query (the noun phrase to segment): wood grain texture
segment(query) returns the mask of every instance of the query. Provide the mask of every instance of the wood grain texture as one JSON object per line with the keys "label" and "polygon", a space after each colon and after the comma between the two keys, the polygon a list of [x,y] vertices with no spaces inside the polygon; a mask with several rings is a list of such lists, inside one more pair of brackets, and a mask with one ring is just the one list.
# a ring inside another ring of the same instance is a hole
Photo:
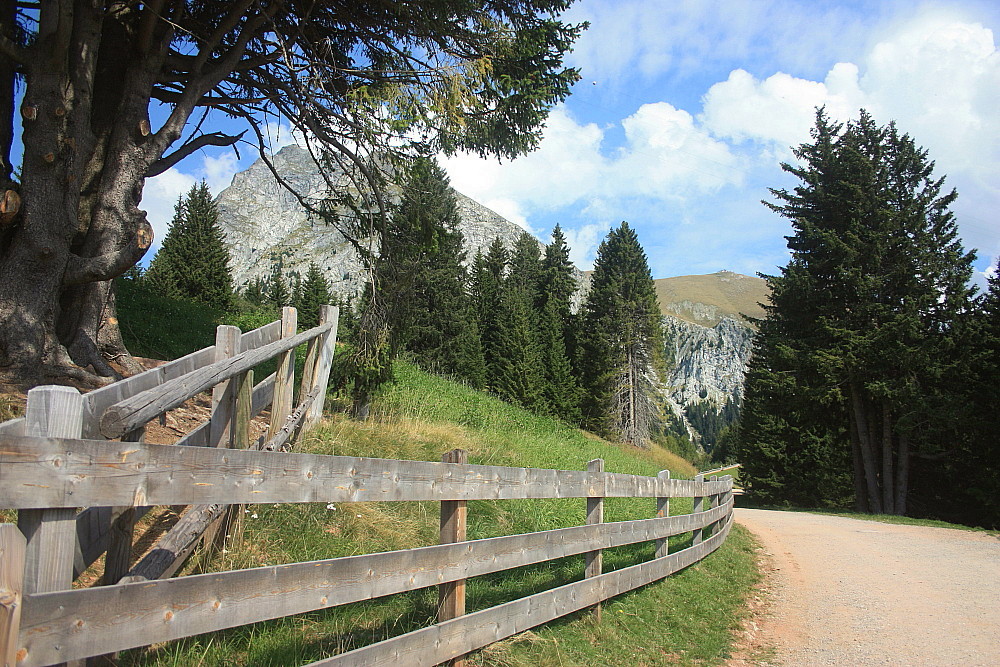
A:
{"label": "wood grain texture", "polygon": [[[677,497],[693,490],[688,480],[666,480],[625,474],[517,468],[287,453],[277,453],[49,438],[0,436],[0,474],[6,481],[0,488],[0,507],[23,508],[30,504],[59,507],[237,502],[340,502],[386,500],[451,500],[583,497]],[[697,486],[700,493],[711,493],[713,489],[709,483]]]}
{"label": "wood grain texture", "polygon": [[[99,420],[104,411],[112,405],[141,392],[157,387],[163,383],[204,367],[216,361],[214,345],[144,372],[90,392],[85,395],[85,417],[84,438],[100,438]],[[241,335],[240,348],[246,350],[255,349],[271,343],[278,339],[280,331],[280,320]]]}
{"label": "wood grain texture", "polygon": [[567,585],[441,623],[327,659],[312,663],[307,667],[356,667],[382,665],[432,666],[581,609],[594,605],[598,602],[656,581],[696,562],[721,545],[728,531],[729,523],[724,531],[700,544],[661,558]]}
{"label": "wood grain texture", "polygon": [[[657,505],[656,518],[668,517],[670,514],[670,497],[657,497]],[[667,539],[660,539],[656,541],[656,549],[655,556],[658,558],[668,555],[669,551],[669,545]],[[671,478],[671,473],[668,469],[658,472],[658,479],[667,481]]]}
{"label": "wood grain texture", "polygon": [[[50,509],[52,504],[41,502],[34,504],[35,509],[27,509],[33,505],[29,502],[22,506],[18,516],[18,527],[27,540],[24,588],[26,593],[68,589],[72,585],[76,546],[76,505]],[[83,397],[75,388],[60,386],[43,386],[29,389],[25,414],[26,432],[29,436],[42,436],[76,438],[81,436],[83,421]],[[8,486],[16,477],[16,470],[8,470],[2,478]]]}
{"label": "wood grain texture", "polygon": [[[465,542],[467,538],[467,501],[442,501],[440,511],[440,529],[439,540],[440,544],[451,544]],[[466,579],[463,578],[441,584],[438,589],[439,596],[437,616],[439,622],[449,620],[464,615],[466,610]],[[468,460],[468,453],[462,449],[455,449],[445,453],[442,457],[442,463],[466,464]],[[460,656],[449,662],[452,667],[464,667],[465,662]]]}
{"label": "wood grain texture", "polygon": [[329,326],[327,330],[320,338],[316,369],[313,376],[313,386],[317,390],[317,399],[310,408],[306,420],[306,428],[310,427],[318,423],[322,416],[326,397],[326,389],[328,385],[337,339],[339,320],[339,308],[324,304],[320,309],[320,320],[321,326]]}
{"label": "wood grain texture", "polygon": [[25,435],[25,422],[24,418],[17,418],[0,423],[0,433],[11,435]]}
{"label": "wood grain texture", "polygon": [[[22,618],[22,635],[38,664],[128,648],[369,599],[593,551],[682,534],[732,512],[731,503],[702,516],[689,515],[584,526],[398,551],[137,583],[43,594],[30,598]],[[76,622],[86,618],[87,632],[77,632]]]}
{"label": "wood grain texture", "polygon": [[100,432],[105,437],[112,438],[117,437],[151,420],[164,412],[176,408],[192,396],[251,368],[300,344],[329,331],[331,324],[324,324],[287,339],[282,339],[256,349],[243,352],[233,357],[220,360],[179,377],[168,380],[157,386],[146,390],[110,405],[100,416]]}
{"label": "wood grain texture", "polygon": [[12,524],[0,524],[0,662],[6,667],[14,667],[19,646],[18,640],[22,610],[23,587],[26,541],[21,532]]}
{"label": "wood grain texture", "polygon": [[[587,498],[586,525],[596,525],[604,522],[604,500],[602,496],[597,498]],[[585,578],[590,578],[598,576],[602,573],[603,563],[603,554],[601,549],[585,553]],[[586,469],[590,472],[604,473],[604,459],[595,459],[588,462]],[[602,614],[601,605],[599,601],[593,610],[595,622],[600,623]]]}
{"label": "wood grain texture", "polygon": [[[292,349],[280,355],[275,380],[273,402],[271,408],[271,415],[267,439],[273,438],[281,428],[292,411],[294,380],[294,363],[295,351]],[[281,338],[286,339],[295,336],[297,325],[297,312],[295,308],[285,306],[282,310],[281,325]]]}
{"label": "wood grain texture", "polygon": [[[0,507],[14,508],[119,505],[159,505],[227,503],[392,501],[594,497],[678,497],[694,490],[692,481],[668,480],[632,475],[332,456],[48,438],[0,436]],[[700,493],[712,493],[714,488],[725,491],[726,481],[696,485]]]}

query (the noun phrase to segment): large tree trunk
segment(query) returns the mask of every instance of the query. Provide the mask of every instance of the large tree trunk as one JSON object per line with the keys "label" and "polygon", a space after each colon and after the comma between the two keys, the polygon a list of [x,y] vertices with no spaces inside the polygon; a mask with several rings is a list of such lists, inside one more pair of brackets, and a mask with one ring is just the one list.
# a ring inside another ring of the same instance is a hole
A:
{"label": "large tree trunk", "polygon": [[910,464],[909,437],[905,434],[899,435],[899,444],[897,464],[895,508],[896,513],[900,515],[905,515],[907,511],[908,481]]}
{"label": "large tree trunk", "polygon": [[855,510],[858,512],[867,513],[869,509],[862,456],[856,427],[852,420],[850,430],[851,447],[852,453],[853,475],[855,502]]}
{"label": "large tree trunk", "polygon": [[850,385],[851,402],[849,407],[857,433],[861,452],[870,511],[879,514],[883,513],[880,492],[878,483],[877,472],[864,401],[859,389],[853,381]]}
{"label": "large tree trunk", "polygon": [[888,402],[883,401],[882,408],[882,475],[881,482],[883,511],[888,514],[894,514],[894,496],[895,486],[893,482],[894,477],[893,470],[893,434],[891,412]]}

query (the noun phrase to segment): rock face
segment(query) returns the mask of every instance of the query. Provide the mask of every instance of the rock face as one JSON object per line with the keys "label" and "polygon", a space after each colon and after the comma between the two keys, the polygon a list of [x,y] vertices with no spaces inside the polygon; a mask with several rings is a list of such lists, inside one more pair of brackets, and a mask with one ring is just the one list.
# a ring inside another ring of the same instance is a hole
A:
{"label": "rock face", "polygon": [[663,321],[668,354],[672,352],[675,364],[667,383],[672,398],[681,405],[688,406],[706,400],[721,408],[730,398],[739,404],[742,400],[743,384],[747,365],[752,349],[753,331],[745,324],[728,317],[723,318],[715,327],[706,327],[668,316]]}
{"label": "rock face", "polygon": [[[335,228],[309,215],[294,196],[276,180],[267,165],[259,160],[248,169],[236,175],[230,187],[223,191],[217,199],[220,225],[225,234],[231,255],[234,283],[239,289],[257,277],[269,277],[276,265],[285,277],[296,276],[304,278],[310,262],[316,262],[325,275],[333,292],[351,299],[363,290],[368,276],[355,249]],[[501,238],[507,247],[511,247],[524,229],[456,191],[461,221],[460,228],[465,239],[467,256],[470,263],[479,248],[485,251],[495,238]],[[328,185],[306,150],[294,145],[282,148],[271,160],[277,172],[305,199],[322,199]],[[363,244],[374,246],[375,238],[362,239]]]}

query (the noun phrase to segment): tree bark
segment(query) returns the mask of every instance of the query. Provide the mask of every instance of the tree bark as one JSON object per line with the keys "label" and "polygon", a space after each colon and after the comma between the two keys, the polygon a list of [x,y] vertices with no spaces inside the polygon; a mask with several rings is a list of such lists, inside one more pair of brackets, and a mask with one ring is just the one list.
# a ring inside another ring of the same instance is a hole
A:
{"label": "tree bark", "polygon": [[895,490],[893,468],[893,435],[891,410],[887,401],[883,401],[882,408],[882,476],[881,480],[883,511],[888,514],[895,514],[894,507],[894,494]]}
{"label": "tree bark", "polygon": [[855,503],[855,511],[863,513],[867,513],[869,509],[866,486],[864,469],[859,441],[857,428],[852,410],[851,415],[851,422],[850,433],[852,456]]}
{"label": "tree bark", "polygon": [[879,514],[883,513],[880,493],[877,477],[877,470],[870,437],[869,427],[867,421],[864,402],[856,383],[852,382],[850,386],[851,402],[850,409],[854,417],[854,424],[857,431],[859,445],[861,452],[870,511]]}
{"label": "tree bark", "polygon": [[909,438],[906,434],[900,434],[897,463],[895,510],[898,515],[905,515],[907,511],[908,481],[910,465]]}

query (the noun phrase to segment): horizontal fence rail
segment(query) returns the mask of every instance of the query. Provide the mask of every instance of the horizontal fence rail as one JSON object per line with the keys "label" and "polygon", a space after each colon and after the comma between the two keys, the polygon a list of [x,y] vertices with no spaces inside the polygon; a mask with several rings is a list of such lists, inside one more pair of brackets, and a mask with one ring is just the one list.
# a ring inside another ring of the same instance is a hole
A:
{"label": "horizontal fence rail", "polygon": [[622,474],[303,454],[194,448],[134,443],[0,436],[0,506],[14,508],[46,506],[54,508],[90,505],[160,505],[226,503],[289,503],[322,502],[574,498],[595,497],[695,497],[721,493],[729,489],[727,482],[703,482]]}

